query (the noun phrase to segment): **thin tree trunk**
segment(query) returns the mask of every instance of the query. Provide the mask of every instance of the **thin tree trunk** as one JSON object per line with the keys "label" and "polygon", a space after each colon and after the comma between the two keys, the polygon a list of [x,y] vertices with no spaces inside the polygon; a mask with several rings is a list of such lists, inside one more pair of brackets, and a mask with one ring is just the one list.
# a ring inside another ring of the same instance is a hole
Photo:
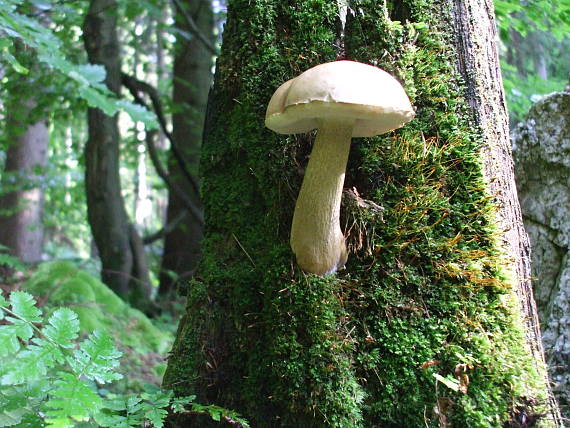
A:
{"label": "thin tree trunk", "polygon": [[30,124],[25,122],[30,116],[35,105],[33,101],[9,104],[8,118],[14,118],[9,125],[13,132],[11,136],[12,140],[6,154],[5,168],[2,177],[4,191],[0,195],[0,244],[6,246],[11,250],[11,254],[26,262],[35,263],[41,261],[44,235],[43,218],[44,192],[42,186],[42,175],[47,163],[47,156],[49,136],[45,118],[39,119]]}
{"label": "thin tree trunk", "polygon": [[[140,263],[145,258],[144,253],[134,253],[140,246],[130,238],[137,234],[130,226],[121,192],[121,186],[119,174],[119,132],[117,122],[117,115],[110,117],[98,109],[88,108],[88,123],[89,135],[85,150],[86,186],[89,221],[102,265],[102,279],[111,289],[137,306],[143,308],[147,307],[150,292],[146,262]],[[103,65],[107,73],[105,83],[112,92],[119,94],[121,84],[119,42],[117,36],[117,3],[113,0],[92,0],[83,27],[85,46],[90,63]]]}
{"label": "thin tree trunk", "polygon": [[[173,74],[173,101],[176,107],[176,112],[173,116],[173,132],[174,142],[182,154],[191,173],[197,175],[200,153],[204,115],[208,93],[212,78],[212,55],[195,36],[188,40],[180,35],[176,42]],[[160,279],[159,294],[165,296],[172,292],[177,279],[188,280],[192,275],[198,262],[203,231],[203,227],[194,216],[186,216],[184,220],[165,237]],[[214,38],[213,34],[214,26],[211,0],[190,1],[179,2],[193,18],[198,28],[213,42]],[[201,208],[200,196],[182,174],[176,161],[171,157],[169,164],[169,174],[175,185],[184,190],[191,202]],[[168,201],[167,224],[171,222],[186,210],[187,205],[176,192],[170,191]],[[176,26],[186,31],[188,25],[182,13],[176,13]]]}
{"label": "thin tree trunk", "polygon": [[[258,427],[396,427],[525,426],[539,419],[560,426],[544,367],[527,269],[528,242],[520,224],[520,214],[513,180],[501,80],[498,70],[491,0],[444,0],[425,2],[360,0],[348,1],[346,23],[340,22],[337,0],[301,1],[234,0],[230,1],[223,45],[207,113],[202,162],[206,228],[203,261],[189,294],[187,312],[180,325],[164,381],[181,395],[196,394],[199,400],[236,409]],[[382,137],[353,140],[344,188],[352,190],[343,201],[341,219],[350,252],[345,270],[322,278],[299,271],[288,244],[291,218],[314,135],[278,136],[263,127],[265,107],[277,86],[314,65],[337,59],[355,60],[383,67],[402,82],[416,110],[416,118],[402,129]],[[205,421],[173,420],[171,426],[208,426]]]}
{"label": "thin tree trunk", "polygon": [[[457,0],[455,4],[453,15],[457,36],[455,40],[459,60],[458,66],[465,83],[473,120],[481,130],[483,142],[482,155],[484,162],[484,171],[489,193],[493,198],[497,208],[496,217],[501,234],[502,247],[512,261],[509,268],[512,272],[520,310],[525,323],[526,339],[538,371],[544,374],[546,384],[549,380],[543,369],[546,365],[543,348],[538,313],[532,290],[531,275],[531,250],[529,237],[524,229],[522,214],[516,186],[507,111],[499,61],[497,41],[499,40],[494,20],[488,18],[493,16],[494,10],[492,0]],[[559,409],[549,388],[549,415],[557,424],[561,424]]]}

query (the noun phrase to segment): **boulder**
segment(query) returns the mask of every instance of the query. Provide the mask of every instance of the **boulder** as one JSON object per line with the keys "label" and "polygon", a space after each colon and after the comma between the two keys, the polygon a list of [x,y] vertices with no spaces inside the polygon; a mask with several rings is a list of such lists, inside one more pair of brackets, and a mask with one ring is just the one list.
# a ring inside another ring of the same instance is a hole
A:
{"label": "boulder", "polygon": [[544,346],[552,380],[555,384],[554,390],[560,403],[563,415],[570,419],[570,209],[570,86],[563,91],[545,96],[530,109],[525,121],[519,124],[512,133],[516,178],[525,226],[532,244],[532,263],[535,297],[540,315]]}

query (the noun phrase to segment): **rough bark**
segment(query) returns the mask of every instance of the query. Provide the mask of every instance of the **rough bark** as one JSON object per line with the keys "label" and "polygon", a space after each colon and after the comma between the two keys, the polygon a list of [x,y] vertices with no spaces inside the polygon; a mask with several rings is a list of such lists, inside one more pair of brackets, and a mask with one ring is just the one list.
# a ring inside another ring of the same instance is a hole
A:
{"label": "rough bark", "polygon": [[44,236],[43,219],[44,192],[42,186],[42,172],[47,163],[48,140],[49,136],[46,119],[37,119],[32,123],[28,123],[29,118],[37,115],[32,113],[35,102],[30,101],[10,104],[8,118],[16,118],[9,123],[11,139],[6,155],[5,168],[2,175],[3,181],[2,187],[6,193],[0,194],[0,245],[7,246],[13,255],[26,262],[35,263],[41,261]]}
{"label": "rough bark", "polygon": [[[180,326],[164,382],[182,394],[195,393],[203,400],[240,410],[256,427],[309,427],[522,426],[538,419],[557,424],[540,353],[539,332],[524,328],[525,315],[535,315],[524,272],[525,234],[518,228],[500,244],[496,214],[514,226],[520,218],[512,177],[506,121],[496,57],[492,8],[489,1],[349,1],[343,29],[336,0],[300,1],[235,0],[230,2],[223,45],[207,115],[202,160],[206,228],[203,259],[189,295],[187,312]],[[417,111],[416,118],[400,130],[383,137],[353,140],[345,182],[356,204],[345,201],[340,215],[350,252],[345,271],[325,277],[304,274],[296,267],[288,242],[293,209],[314,134],[280,137],[262,128],[265,108],[274,88],[312,66],[339,58],[357,60],[382,67],[400,79]],[[513,265],[515,287],[506,277],[505,265]],[[437,380],[443,378],[456,383],[456,391]],[[494,201],[512,206],[495,208]]]}
{"label": "rough bark", "polygon": [[[173,74],[173,101],[177,107],[172,119],[173,133],[173,142],[181,153],[190,172],[197,176],[202,135],[203,122],[209,87],[211,83],[212,55],[202,41],[193,36],[190,40],[180,36],[176,42]],[[160,278],[159,293],[162,297],[171,293],[178,279],[187,281],[193,274],[200,255],[200,247],[203,234],[203,225],[195,215],[189,215],[165,236]],[[182,172],[176,160],[172,157],[169,163],[169,175],[174,186],[184,191],[186,195],[183,197],[173,190],[169,190],[167,217],[167,224],[172,222],[187,210],[187,198],[191,204],[202,210],[200,196]],[[202,34],[206,35],[213,46],[213,33],[214,27],[212,6],[209,0],[178,2],[191,17]],[[189,32],[187,20],[180,11],[176,16],[176,27]]]}
{"label": "rough bark", "polygon": [[[139,261],[144,258],[144,252],[135,254],[133,250],[139,247],[131,239],[136,232],[131,229],[121,193],[121,186],[119,174],[119,132],[117,122],[117,115],[108,116],[99,109],[88,108],[88,121],[89,135],[85,150],[86,186],[89,222],[102,264],[101,276],[104,283],[121,296],[129,299],[139,307],[144,307],[149,297],[148,272],[145,272],[145,263]],[[83,27],[85,46],[90,63],[103,65],[107,73],[105,83],[112,92],[119,94],[121,83],[121,63],[116,25],[117,19],[117,3],[113,0],[91,0]],[[143,295],[145,298],[134,297]]]}
{"label": "rough bark", "polygon": [[[482,154],[489,193],[494,199],[503,248],[511,261],[509,269],[513,271],[515,288],[526,328],[527,343],[533,355],[533,362],[544,367],[545,361],[538,313],[532,290],[531,275],[531,250],[529,238],[524,228],[523,218],[516,187],[507,113],[498,54],[498,36],[493,16],[494,8],[491,0],[457,0],[455,4],[454,13],[459,59],[459,70],[464,80],[474,122],[481,129],[483,143]],[[551,418],[560,424],[560,416],[557,404],[551,394],[550,399]]]}

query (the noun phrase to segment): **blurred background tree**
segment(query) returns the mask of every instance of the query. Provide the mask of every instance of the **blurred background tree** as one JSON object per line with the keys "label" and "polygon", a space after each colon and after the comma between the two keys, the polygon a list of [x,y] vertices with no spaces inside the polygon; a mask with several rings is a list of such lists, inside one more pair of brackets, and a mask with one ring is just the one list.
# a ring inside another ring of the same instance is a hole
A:
{"label": "blurred background tree", "polygon": [[570,71],[570,0],[494,0],[502,44],[501,49],[501,64],[510,118],[511,127],[521,120],[534,102],[538,101],[545,94],[562,90],[567,83]]}

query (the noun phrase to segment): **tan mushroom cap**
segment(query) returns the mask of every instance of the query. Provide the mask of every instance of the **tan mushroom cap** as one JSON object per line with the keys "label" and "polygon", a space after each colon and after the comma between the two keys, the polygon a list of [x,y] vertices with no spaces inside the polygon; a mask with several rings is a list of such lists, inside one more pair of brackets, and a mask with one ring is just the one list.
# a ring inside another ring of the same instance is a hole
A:
{"label": "tan mushroom cap", "polygon": [[369,137],[381,134],[400,127],[414,117],[414,112],[405,91],[397,80],[382,69],[369,65],[351,61],[337,61],[319,65],[282,84],[275,92],[270,101],[267,109],[265,123],[268,128],[278,133],[287,134],[304,133],[319,127],[320,119],[356,119],[351,137]]}

